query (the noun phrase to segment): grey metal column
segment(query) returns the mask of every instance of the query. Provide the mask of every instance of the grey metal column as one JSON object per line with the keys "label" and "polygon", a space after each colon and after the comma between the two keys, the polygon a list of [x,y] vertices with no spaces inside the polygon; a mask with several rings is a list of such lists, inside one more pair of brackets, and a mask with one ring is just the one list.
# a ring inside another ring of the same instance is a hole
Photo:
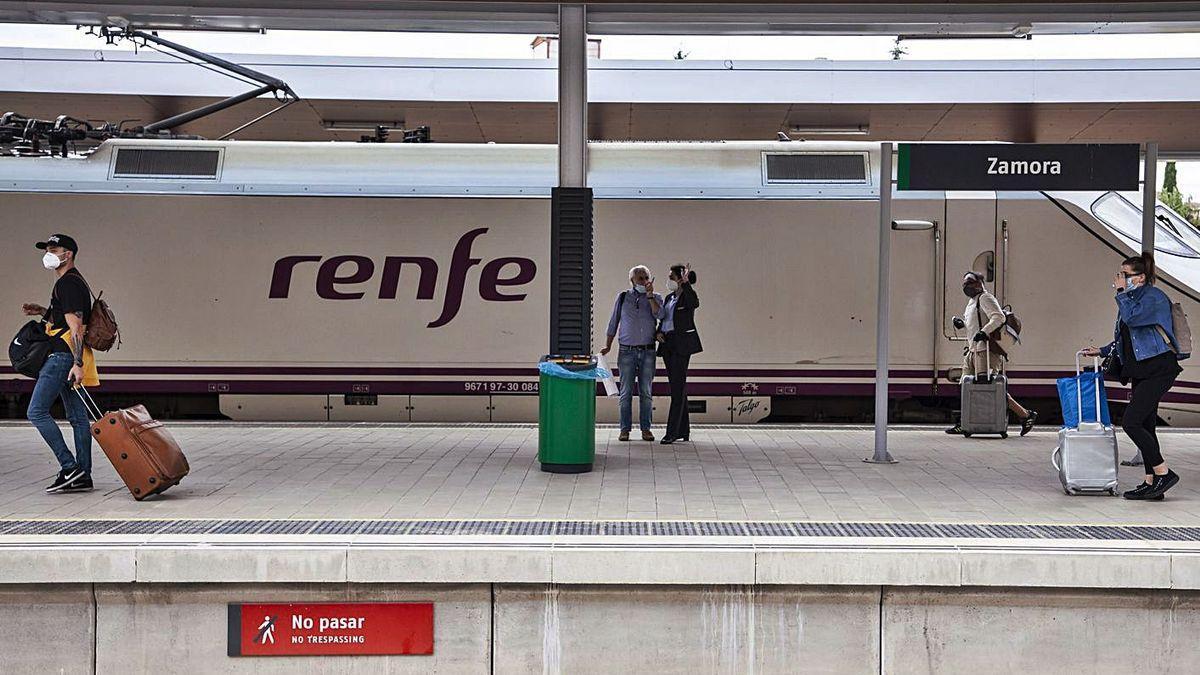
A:
{"label": "grey metal column", "polygon": [[587,61],[586,10],[584,5],[560,5],[559,14],[558,99],[559,187],[586,187],[587,163]]}
{"label": "grey metal column", "polygon": [[869,463],[896,463],[887,450],[889,350],[890,322],[890,250],[892,211],[892,143],[882,143],[880,166],[880,197],[878,270],[876,365],[875,392],[875,431],[873,456],[863,460]]}
{"label": "grey metal column", "polygon": [[[1148,142],[1145,147],[1142,204],[1142,243],[1141,250],[1149,264],[1153,267],[1156,235],[1157,178],[1158,144],[1153,142]],[[1128,466],[1139,466],[1145,463],[1139,449],[1133,458],[1121,463]]]}
{"label": "grey metal column", "polygon": [[592,285],[594,239],[592,191],[587,187],[587,106],[586,15],[584,5],[560,5],[559,9],[558,112],[558,139],[559,183],[552,189],[550,236],[550,354],[582,355],[591,353],[593,316]]}

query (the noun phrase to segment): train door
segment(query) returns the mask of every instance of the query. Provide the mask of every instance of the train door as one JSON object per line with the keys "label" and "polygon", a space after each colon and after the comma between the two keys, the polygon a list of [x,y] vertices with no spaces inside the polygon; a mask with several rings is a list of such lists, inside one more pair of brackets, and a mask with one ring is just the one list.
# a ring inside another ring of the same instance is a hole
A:
{"label": "train door", "polygon": [[968,338],[964,330],[956,329],[953,324],[954,317],[961,317],[967,301],[962,291],[962,275],[969,270],[983,274],[986,286],[1000,297],[999,279],[1003,263],[997,251],[996,197],[994,192],[946,192],[945,216],[938,233],[940,239],[939,256],[941,266],[939,327],[941,334],[938,343],[937,363],[941,364],[943,369],[956,369],[961,365],[963,349]]}

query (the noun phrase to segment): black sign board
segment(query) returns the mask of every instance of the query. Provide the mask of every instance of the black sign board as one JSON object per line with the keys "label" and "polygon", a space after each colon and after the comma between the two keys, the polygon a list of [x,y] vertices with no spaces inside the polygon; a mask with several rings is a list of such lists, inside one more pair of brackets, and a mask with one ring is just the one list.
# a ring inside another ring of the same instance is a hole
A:
{"label": "black sign board", "polygon": [[1140,146],[1135,144],[910,144],[901,143],[898,154],[897,188],[901,190],[954,190],[1025,191],[1048,190],[1071,191],[1133,191],[1139,189]]}

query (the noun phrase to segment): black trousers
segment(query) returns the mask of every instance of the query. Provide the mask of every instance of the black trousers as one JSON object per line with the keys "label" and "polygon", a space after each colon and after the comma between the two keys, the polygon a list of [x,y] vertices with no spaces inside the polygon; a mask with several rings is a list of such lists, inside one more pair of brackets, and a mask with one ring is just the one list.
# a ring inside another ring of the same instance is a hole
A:
{"label": "black trousers", "polygon": [[690,360],[690,354],[680,354],[671,348],[669,336],[668,341],[664,349],[663,357],[668,376],[671,400],[665,434],[665,438],[672,439],[685,438],[690,436],[690,428],[686,389],[687,372]]}
{"label": "black trousers", "polygon": [[1177,373],[1145,379],[1133,379],[1131,400],[1125,410],[1122,421],[1122,427],[1141,452],[1146,473],[1152,473],[1151,468],[1164,462],[1156,434],[1157,412],[1160,401],[1174,383]]}

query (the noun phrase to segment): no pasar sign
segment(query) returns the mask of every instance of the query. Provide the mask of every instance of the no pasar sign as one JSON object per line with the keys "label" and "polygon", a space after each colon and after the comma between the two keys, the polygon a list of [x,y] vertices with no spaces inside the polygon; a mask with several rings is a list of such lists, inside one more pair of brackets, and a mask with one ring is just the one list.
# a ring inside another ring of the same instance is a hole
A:
{"label": "no pasar sign", "polygon": [[277,603],[273,604],[229,604],[228,609],[228,656],[333,656],[356,655],[431,655],[433,651],[433,603]]}

